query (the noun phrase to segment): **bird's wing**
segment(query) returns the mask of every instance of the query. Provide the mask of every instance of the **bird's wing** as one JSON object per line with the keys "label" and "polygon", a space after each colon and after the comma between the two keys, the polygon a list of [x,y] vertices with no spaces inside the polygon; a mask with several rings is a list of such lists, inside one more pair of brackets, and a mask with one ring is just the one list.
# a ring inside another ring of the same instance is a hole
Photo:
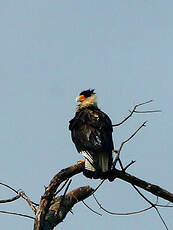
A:
{"label": "bird's wing", "polygon": [[72,133],[72,139],[76,146],[78,151],[81,152],[81,150],[87,150],[91,154],[95,152],[104,151],[112,151],[113,147],[112,136],[112,125],[110,120],[108,116],[102,112],[100,111],[94,112],[89,110],[77,115],[75,119],[71,121],[70,125]]}

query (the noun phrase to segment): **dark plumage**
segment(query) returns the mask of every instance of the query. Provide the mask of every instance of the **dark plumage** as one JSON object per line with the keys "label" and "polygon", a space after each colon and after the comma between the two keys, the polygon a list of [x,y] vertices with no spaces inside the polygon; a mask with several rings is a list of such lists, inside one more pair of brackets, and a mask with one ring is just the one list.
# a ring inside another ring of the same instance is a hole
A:
{"label": "dark plumage", "polygon": [[103,112],[97,107],[96,98],[96,94],[95,96],[94,90],[87,90],[80,93],[78,100],[80,103],[77,107],[76,113],[74,118],[70,122],[69,128],[71,132],[72,139],[76,147],[78,152],[82,153],[85,158],[85,168],[84,175],[90,178],[99,178],[103,179],[108,178],[109,180],[110,173],[112,166],[112,152],[114,148],[112,138],[112,124],[110,118]]}

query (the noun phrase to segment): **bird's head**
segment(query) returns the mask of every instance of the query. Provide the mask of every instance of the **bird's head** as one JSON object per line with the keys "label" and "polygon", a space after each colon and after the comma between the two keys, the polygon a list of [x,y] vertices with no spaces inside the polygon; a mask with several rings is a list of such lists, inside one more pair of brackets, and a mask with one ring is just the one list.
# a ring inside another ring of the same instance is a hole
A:
{"label": "bird's head", "polygon": [[97,106],[96,95],[94,91],[94,89],[87,89],[89,90],[82,91],[76,99],[76,101],[80,103],[78,106],[80,108],[90,106]]}

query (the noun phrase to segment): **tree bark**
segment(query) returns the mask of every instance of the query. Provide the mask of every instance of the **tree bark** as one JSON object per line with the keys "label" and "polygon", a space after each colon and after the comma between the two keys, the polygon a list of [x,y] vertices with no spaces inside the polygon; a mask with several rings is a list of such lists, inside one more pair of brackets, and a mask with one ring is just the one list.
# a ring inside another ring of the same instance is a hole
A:
{"label": "tree bark", "polygon": [[[62,196],[55,198],[56,191],[60,184],[73,176],[80,173],[84,170],[84,162],[74,165],[62,170],[54,176],[49,185],[45,190],[44,194],[41,198],[39,206],[37,209],[36,214],[34,226],[34,230],[52,230],[58,224],[63,221],[67,214],[76,203],[88,197],[93,194],[94,190],[89,186],[80,187]],[[117,178],[139,187],[157,196],[169,201],[173,203],[173,194],[162,188],[158,186],[145,181],[140,179],[125,172],[117,169],[111,172],[113,179],[117,179]]]}
{"label": "tree bark", "polygon": [[173,194],[162,188],[158,186],[145,181],[138,178],[122,171],[115,169],[115,177],[127,182],[131,184],[139,187],[151,193],[156,196],[164,199],[173,203]]}
{"label": "tree bark", "polygon": [[44,230],[53,230],[54,227],[58,224],[63,221],[67,214],[76,203],[87,198],[89,196],[94,192],[94,188],[93,190],[90,186],[85,186],[76,189],[70,192],[66,195],[65,196],[61,196],[53,200],[53,202],[51,202],[51,206],[50,206],[48,211],[45,217],[45,219],[43,227]]}

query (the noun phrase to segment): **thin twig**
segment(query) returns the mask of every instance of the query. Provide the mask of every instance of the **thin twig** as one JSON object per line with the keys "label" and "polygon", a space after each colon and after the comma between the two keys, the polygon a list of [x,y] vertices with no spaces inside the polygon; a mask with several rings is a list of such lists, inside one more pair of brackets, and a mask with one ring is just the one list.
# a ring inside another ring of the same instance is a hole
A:
{"label": "thin twig", "polygon": [[61,197],[60,205],[64,203],[63,202],[65,198],[65,196],[67,192],[72,181],[72,179],[70,179],[69,183],[68,183],[63,195]]}
{"label": "thin twig", "polygon": [[102,180],[100,184],[95,188],[93,193],[95,193],[105,181],[107,179],[103,179],[105,180]]}
{"label": "thin twig", "polygon": [[10,186],[4,183],[0,182],[0,185],[2,185],[8,188],[14,192],[18,194],[18,191],[13,188]]}
{"label": "thin twig", "polygon": [[[12,190],[13,192],[17,193],[19,196],[21,196],[21,192],[24,192],[20,190],[16,190],[10,186],[4,183],[0,182],[0,185],[2,185],[10,189],[10,190]],[[32,201],[31,201],[33,205],[40,206],[38,204]],[[15,196],[18,197],[18,196]],[[13,198],[12,198],[13,199]],[[9,199],[10,200],[10,199]],[[10,201],[9,202],[10,202]]]}
{"label": "thin twig", "polygon": [[71,178],[64,192],[63,196],[65,196],[72,181],[72,180]]}
{"label": "thin twig", "polygon": [[63,191],[63,189],[67,183],[68,183],[69,179],[67,179],[60,189],[57,191],[56,190],[55,197],[62,189]]}
{"label": "thin twig", "polygon": [[22,196],[20,195],[16,195],[15,197],[8,199],[4,200],[0,200],[0,203],[6,203],[14,201],[20,198]]}
{"label": "thin twig", "polygon": [[118,154],[118,161],[121,168],[121,170],[125,171],[124,170],[124,168],[122,163],[119,157],[119,152]]}
{"label": "thin twig", "polygon": [[[140,106],[153,102],[153,100],[149,100],[149,101],[143,103],[137,104],[134,106],[132,110],[129,110],[130,114],[126,117],[119,123],[112,125],[112,127],[120,126],[122,124],[130,118],[133,114],[134,113],[136,113],[136,109]],[[157,110],[154,110],[155,113]],[[149,111],[150,114],[152,111]],[[160,112],[160,110],[157,111]],[[147,112],[146,110],[145,113]],[[144,111],[143,112],[144,114]]]}
{"label": "thin twig", "polygon": [[39,204],[32,201],[31,201],[33,205],[38,206],[39,206]]}
{"label": "thin twig", "polygon": [[137,161],[133,160],[129,163],[129,164],[125,166],[123,170],[126,171],[127,169],[128,168]]}
{"label": "thin twig", "polygon": [[[150,113],[163,112],[160,110],[149,110],[145,111],[134,111],[134,113]],[[130,109],[129,112],[131,112]]]}
{"label": "thin twig", "polygon": [[156,206],[156,204],[154,204],[143,195],[137,187],[132,184],[132,185],[141,197],[145,200],[153,207],[154,207],[154,208],[159,216],[166,229],[169,230],[165,222],[158,209]]}
{"label": "thin twig", "polygon": [[123,145],[132,139],[138,132],[141,128],[146,126],[147,121],[143,122],[143,123],[131,136],[124,141],[122,143],[120,147],[119,152],[121,152]]}
{"label": "thin twig", "polygon": [[[119,156],[122,149],[124,145],[125,144],[129,141],[138,133],[141,128],[146,126],[147,121],[143,122],[142,124],[131,136],[121,143],[120,147],[117,151],[116,149],[116,154],[117,154],[115,159],[113,163],[114,167],[116,164],[118,160],[119,162]],[[121,168],[122,168],[122,167],[120,164]]]}
{"label": "thin twig", "polygon": [[94,194],[93,195],[93,196],[96,202],[100,208],[101,209],[109,214],[114,215],[119,215],[123,216],[128,215],[138,214],[146,211],[154,207],[151,206],[146,208],[138,211],[123,213],[113,212],[109,211],[102,207],[103,206],[99,203]]}
{"label": "thin twig", "polygon": [[[135,106],[136,108],[143,105],[148,104],[154,101],[152,99],[145,102],[141,103],[140,103]],[[135,112],[135,109],[134,110]]]}
{"label": "thin twig", "polygon": [[155,209],[159,216],[166,229],[169,230],[166,224],[166,223],[160,213],[156,206],[155,205]]}
{"label": "thin twig", "polygon": [[35,220],[35,218],[34,217],[23,214],[13,212],[5,211],[0,210],[0,213],[8,214],[20,216],[28,218]]}
{"label": "thin twig", "polygon": [[160,207],[168,207],[172,208],[173,206],[173,205],[164,205],[158,204],[155,206]]}
{"label": "thin twig", "polygon": [[31,200],[30,201],[29,197],[23,192],[18,193],[20,194],[22,198],[26,200],[29,205],[36,215],[36,209],[33,204]]}
{"label": "thin twig", "polygon": [[83,201],[81,202],[90,210],[94,213],[100,216],[101,216],[103,215],[99,213],[94,210],[90,207]]}
{"label": "thin twig", "polygon": [[148,202],[151,206],[155,207],[155,204],[154,204],[144,196],[136,186],[132,184],[132,185],[134,188],[142,198]]}

